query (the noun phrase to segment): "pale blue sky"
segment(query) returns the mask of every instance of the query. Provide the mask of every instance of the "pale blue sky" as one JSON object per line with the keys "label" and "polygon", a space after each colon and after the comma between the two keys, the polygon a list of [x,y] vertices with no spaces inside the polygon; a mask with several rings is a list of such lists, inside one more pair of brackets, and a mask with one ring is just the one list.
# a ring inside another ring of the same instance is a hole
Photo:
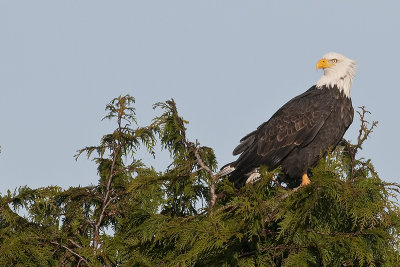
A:
{"label": "pale blue sky", "polygon": [[[352,90],[353,107],[364,105],[374,114],[370,118],[381,122],[366,145],[362,155],[372,159],[381,177],[388,181],[398,181],[399,119],[399,94],[400,1],[321,1],[215,1],[98,1],[8,1],[0,0],[0,143],[2,150],[0,155],[1,193],[21,185],[36,187],[49,185],[72,186],[97,183],[96,165],[82,157],[77,163],[73,157],[77,149],[87,145],[97,144],[100,138],[111,129],[111,124],[99,121],[104,114],[105,104],[118,95],[128,93],[136,97],[138,118],[141,124],[148,124],[156,114],[150,106],[156,102],[174,98],[183,117],[191,122],[188,126],[189,136],[214,149],[220,166],[234,159],[231,153],[241,137],[269,118],[278,108],[291,98],[305,91],[319,79],[321,72],[316,73],[315,64],[326,52],[335,51],[357,60],[358,68]],[[164,153],[157,161],[147,160],[161,170],[169,164]],[[359,120],[355,120],[345,137],[356,140]]]}

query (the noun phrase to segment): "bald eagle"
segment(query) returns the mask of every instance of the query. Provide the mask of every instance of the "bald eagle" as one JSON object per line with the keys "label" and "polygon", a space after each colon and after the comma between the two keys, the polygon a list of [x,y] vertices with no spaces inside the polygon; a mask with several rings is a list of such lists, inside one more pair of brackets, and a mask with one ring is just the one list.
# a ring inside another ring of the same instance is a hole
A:
{"label": "bald eagle", "polygon": [[324,73],[317,83],[305,92],[293,98],[279,109],[268,121],[263,123],[255,130],[242,138],[239,145],[233,151],[233,155],[240,155],[237,160],[224,166],[217,175],[221,176],[229,175],[229,179],[238,188],[243,186],[246,182],[253,181],[259,177],[257,170],[262,164],[271,169],[281,166],[284,173],[289,180],[297,181],[297,186],[301,182],[302,186],[309,184],[308,170],[317,164],[320,158],[328,149],[336,146],[339,142],[352,122],[354,113],[350,96],[350,89],[355,72],[356,65],[354,61],[338,53],[329,52],[316,65],[317,71],[322,68]]}

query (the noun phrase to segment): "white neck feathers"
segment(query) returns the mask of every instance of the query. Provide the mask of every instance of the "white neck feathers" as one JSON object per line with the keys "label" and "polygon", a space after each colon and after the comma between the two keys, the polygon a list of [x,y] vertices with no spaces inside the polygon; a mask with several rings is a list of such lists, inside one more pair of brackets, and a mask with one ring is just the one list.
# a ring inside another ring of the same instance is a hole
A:
{"label": "white neck feathers", "polygon": [[316,84],[317,88],[321,88],[323,86],[333,87],[336,85],[338,89],[344,93],[350,99],[350,92],[351,86],[355,73],[356,66],[356,62],[343,56],[343,58],[338,59],[338,63],[333,66],[324,69],[324,75],[320,78]]}

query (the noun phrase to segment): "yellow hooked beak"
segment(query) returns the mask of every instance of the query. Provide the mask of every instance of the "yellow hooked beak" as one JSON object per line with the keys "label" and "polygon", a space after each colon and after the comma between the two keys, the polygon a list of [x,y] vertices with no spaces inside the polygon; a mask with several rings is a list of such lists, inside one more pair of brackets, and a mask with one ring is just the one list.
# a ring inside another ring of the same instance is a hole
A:
{"label": "yellow hooked beak", "polygon": [[322,58],[324,59],[319,60],[316,66],[316,70],[319,71],[317,70],[321,68],[323,69],[327,68],[334,65],[334,64],[327,60],[328,59]]}

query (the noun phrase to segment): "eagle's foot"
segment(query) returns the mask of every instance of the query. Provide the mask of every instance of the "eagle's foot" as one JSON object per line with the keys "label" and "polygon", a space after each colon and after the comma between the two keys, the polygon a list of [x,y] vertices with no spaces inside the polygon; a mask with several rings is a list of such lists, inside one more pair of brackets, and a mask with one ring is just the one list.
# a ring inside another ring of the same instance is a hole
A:
{"label": "eagle's foot", "polygon": [[311,183],[311,182],[307,174],[308,173],[304,173],[302,176],[302,181],[300,186],[305,186]]}

